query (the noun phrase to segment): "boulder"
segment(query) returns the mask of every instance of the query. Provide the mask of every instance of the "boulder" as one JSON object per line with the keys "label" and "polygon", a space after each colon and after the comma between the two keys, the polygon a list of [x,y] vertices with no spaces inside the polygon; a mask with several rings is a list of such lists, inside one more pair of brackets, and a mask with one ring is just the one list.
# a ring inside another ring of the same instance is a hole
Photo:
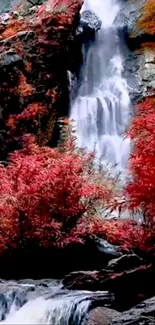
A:
{"label": "boulder", "polygon": [[[117,291],[118,287],[121,291],[127,278],[128,283],[128,278],[138,278],[141,274],[145,276],[145,271],[150,273],[150,268],[145,266],[145,261],[141,258],[132,253],[128,255],[124,255],[118,258],[111,260],[104,269],[100,270],[92,271],[82,271],[72,272],[64,277],[63,284],[69,288],[73,289],[96,290],[104,290]],[[126,289],[129,288],[127,283],[126,285]],[[144,269],[143,267],[144,264]]]}
{"label": "boulder", "polygon": [[107,291],[115,295],[115,302],[114,307],[118,310],[122,310],[130,308],[141,301],[145,299],[155,295],[155,287],[154,283],[155,269],[155,264],[148,264],[143,260],[135,255],[131,254],[130,256],[125,255],[119,258],[109,262],[107,267],[101,270],[97,271],[88,271],[72,272],[64,277],[63,283],[66,288],[74,290],[87,290],[96,291],[100,290]]}
{"label": "boulder", "polygon": [[120,250],[120,247],[119,246],[110,244],[109,242],[100,238],[96,236],[91,236],[90,239],[92,239],[93,243],[95,244],[98,251],[107,255],[107,259],[109,255],[109,261],[113,256],[117,257],[120,257],[122,254]]}
{"label": "boulder", "polygon": [[121,325],[119,324],[126,325],[154,325],[155,323],[155,297],[153,297],[144,301],[140,304],[133,308],[120,314],[115,316],[115,317],[110,324],[111,325]]}
{"label": "boulder", "polygon": [[112,309],[107,308],[103,307],[98,307],[91,310],[87,315],[87,316],[82,324],[83,325],[154,325],[155,323],[155,297],[146,300],[132,308],[126,311],[120,313]]}
{"label": "boulder", "polygon": [[127,255],[122,255],[121,257],[114,259],[110,260],[106,268],[114,272],[121,272],[125,270],[128,270],[139,267],[144,264],[145,264],[145,262],[142,258],[137,255],[133,254],[129,254]]}
{"label": "boulder", "polygon": [[100,29],[102,25],[102,21],[99,18],[93,11],[89,10],[84,10],[86,11],[82,11],[80,20],[80,24],[77,29],[76,33],[78,34],[76,35],[83,34],[89,38],[87,39],[91,38],[90,39],[94,37],[96,32]]}
{"label": "boulder", "polygon": [[118,318],[120,314],[120,313],[114,310],[104,307],[99,307],[92,309],[87,315],[87,317],[85,319],[83,324],[81,325],[111,325],[111,324],[117,315]]}

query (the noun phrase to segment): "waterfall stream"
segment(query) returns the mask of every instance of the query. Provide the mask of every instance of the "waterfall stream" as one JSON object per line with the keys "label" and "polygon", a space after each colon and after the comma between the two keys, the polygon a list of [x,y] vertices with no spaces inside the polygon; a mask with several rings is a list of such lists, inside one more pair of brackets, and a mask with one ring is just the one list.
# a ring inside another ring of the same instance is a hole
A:
{"label": "waterfall stream", "polygon": [[44,280],[38,281],[29,280],[25,281],[21,281],[17,282],[13,281],[1,281],[0,286],[0,324],[39,324],[62,325],[85,325],[84,320],[88,311],[90,310],[93,303],[99,304],[104,303],[106,304],[108,296],[107,292],[94,292],[96,293],[85,291],[70,291],[63,289],[60,281],[52,280]]}
{"label": "waterfall stream", "polygon": [[96,158],[102,162],[111,166],[113,170],[125,171],[130,150],[130,142],[128,138],[123,135],[128,126],[131,114],[131,105],[128,90],[128,86],[126,80],[122,77],[123,67],[123,59],[121,54],[120,45],[121,47],[118,31],[115,25],[115,19],[121,7],[121,5],[118,0],[86,0],[82,10],[93,10],[102,21],[102,27],[96,34],[95,40],[91,44],[87,52],[86,59],[83,65],[81,73],[83,77],[82,83],[79,87],[78,94],[72,106],[70,117],[74,122],[78,145],[80,147],[85,148],[89,151],[96,150]]}
{"label": "waterfall stream", "polygon": [[[96,147],[96,155],[97,159],[102,159],[102,163],[107,163],[113,166],[117,166],[118,170],[125,170],[130,149],[130,144],[129,139],[123,137],[124,132],[128,125],[131,114],[131,107],[127,83],[122,75],[123,69],[123,59],[120,47],[120,41],[115,23],[115,19],[120,9],[121,5],[118,0],[85,0],[82,10],[93,10],[102,21],[102,26],[87,50],[87,44],[84,44],[84,50],[87,51],[86,59],[83,65],[81,73],[83,77],[82,82],[78,90],[78,94],[72,106],[71,111],[70,118],[74,120],[77,133],[77,139],[79,147],[84,147],[91,151]],[[0,281],[0,324],[40,324],[63,325],[84,325],[84,319],[93,302],[106,302],[106,298],[107,293],[101,292],[74,291],[74,292],[63,289],[61,282],[50,280],[42,280],[35,283],[31,280],[24,281]]]}

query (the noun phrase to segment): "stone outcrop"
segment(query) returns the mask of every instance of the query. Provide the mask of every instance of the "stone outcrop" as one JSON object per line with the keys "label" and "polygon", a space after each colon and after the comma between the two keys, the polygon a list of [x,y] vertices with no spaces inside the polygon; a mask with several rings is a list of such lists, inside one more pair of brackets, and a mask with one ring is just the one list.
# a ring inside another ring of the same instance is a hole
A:
{"label": "stone outcrop", "polygon": [[155,323],[155,297],[146,300],[134,307],[127,311],[122,312],[120,313],[115,311],[115,310],[103,307],[99,307],[95,308],[89,312],[87,316],[82,325],[154,325]]}
{"label": "stone outcrop", "polygon": [[102,22],[95,13],[90,10],[86,10],[81,13],[80,23],[77,29],[77,34],[85,33],[88,38],[94,38],[96,32],[101,28]]}
{"label": "stone outcrop", "polygon": [[155,322],[155,297],[151,297],[153,298],[148,299],[135,307],[129,310],[122,313],[119,314],[121,315],[116,315],[115,317],[110,324],[111,325],[121,325],[119,324],[126,325],[149,325],[153,325]]}
{"label": "stone outcrop", "polygon": [[144,13],[144,4],[147,2],[144,0],[129,0],[125,1],[121,11],[116,19],[116,23],[124,33],[125,38],[130,50],[125,61],[125,76],[129,81],[131,99],[133,99],[133,102],[143,99],[148,96],[153,96],[155,93],[155,82],[154,78],[155,72],[155,53],[154,46],[150,46],[151,43],[155,45],[155,35],[149,34],[142,30],[139,24],[139,21],[142,17]]}
{"label": "stone outcrop", "polygon": [[108,308],[102,307],[99,307],[95,308],[89,312],[85,320],[83,325],[111,325],[111,323],[116,319],[114,318],[119,317],[120,314],[116,311]]}
{"label": "stone outcrop", "polygon": [[130,38],[139,38],[143,33],[143,32],[139,27],[137,23],[138,19],[142,16],[144,3],[145,3],[145,0],[127,0],[129,1],[124,1],[124,4],[121,10],[116,18],[115,22],[119,28],[124,28],[126,33],[128,34]]}
{"label": "stone outcrop", "polygon": [[[64,285],[72,289],[100,290],[98,289],[106,290],[110,290],[114,291],[117,290],[120,284],[119,290],[123,289],[124,280],[127,276],[127,278],[140,278],[140,275],[146,272],[150,272],[154,269],[152,264],[145,265],[145,262],[146,261],[134,254],[130,254],[128,255],[124,255],[118,258],[110,260],[107,264],[104,269],[97,271],[86,271],[72,272],[65,277],[63,281]],[[128,288],[126,286],[125,290]],[[128,283],[129,285],[129,280]]]}
{"label": "stone outcrop", "polygon": [[66,275],[63,281],[64,286],[72,290],[109,291],[107,292],[113,293],[115,297],[115,301],[113,305],[117,310],[125,310],[130,308],[145,299],[155,295],[154,277],[155,273],[155,267],[154,262],[145,261],[145,260],[133,254],[125,255],[117,259],[112,260],[106,265],[104,269],[97,271],[89,271],[71,272],[70,274]]}
{"label": "stone outcrop", "polygon": [[20,148],[23,133],[34,133],[40,145],[48,144],[55,145],[59,137],[57,121],[60,117],[65,117],[68,113],[69,105],[68,70],[74,74],[77,73],[80,55],[80,41],[76,35],[76,30],[79,24],[79,12],[82,4],[82,0],[69,1],[48,1],[44,4],[40,6],[27,7],[27,10],[23,9],[26,2],[21,2],[16,11],[1,15],[0,20],[0,99],[0,141],[1,149],[0,160],[5,160],[9,151]]}

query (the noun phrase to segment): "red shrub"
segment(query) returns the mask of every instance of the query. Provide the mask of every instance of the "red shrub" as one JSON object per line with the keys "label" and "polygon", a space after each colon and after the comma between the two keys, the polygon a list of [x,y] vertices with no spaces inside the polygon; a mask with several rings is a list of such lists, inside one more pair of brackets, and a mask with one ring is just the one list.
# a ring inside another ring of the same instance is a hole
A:
{"label": "red shrub", "polygon": [[[52,245],[60,246],[68,243],[74,241],[82,240],[82,236],[79,236],[78,232],[73,231],[78,223],[82,222],[84,214],[87,219],[96,213],[96,206],[111,203],[113,192],[113,181],[105,180],[105,176],[92,168],[92,155],[87,155],[82,152],[73,152],[73,144],[71,140],[66,143],[71,147],[65,147],[65,151],[61,149],[53,149],[46,147],[39,147],[34,143],[32,136],[25,136],[25,148],[11,154],[7,168],[0,167],[0,221],[0,240],[4,245],[8,245],[16,243],[16,246],[22,247],[33,242],[40,246],[50,247]],[[6,240],[6,236],[4,233],[4,228],[9,239]]]}
{"label": "red shrub", "polygon": [[132,140],[134,145],[134,149],[129,161],[129,166],[131,173],[132,179],[127,185],[125,191],[125,195],[127,196],[129,203],[128,205],[131,210],[140,209],[143,213],[145,217],[147,222],[150,222],[153,226],[155,219],[154,221],[155,213],[155,98],[149,98],[143,102],[138,105],[138,114],[133,120],[130,128],[128,133]]}
{"label": "red shrub", "polygon": [[148,229],[142,226],[137,225],[136,221],[121,219],[114,219],[108,220],[101,218],[97,218],[95,217],[90,220],[83,218],[77,226],[72,232],[72,236],[77,235],[82,238],[89,235],[95,235],[106,240],[112,244],[120,246],[120,249],[131,249],[148,250],[152,245],[152,235]]}
{"label": "red shrub", "polygon": [[34,102],[29,104],[28,104],[24,110],[19,114],[10,115],[8,120],[7,122],[7,126],[12,127],[16,127],[18,123],[22,121],[24,122],[25,120],[27,121],[29,120],[36,121],[36,119],[40,117],[46,113],[47,111],[46,107],[40,102]]}

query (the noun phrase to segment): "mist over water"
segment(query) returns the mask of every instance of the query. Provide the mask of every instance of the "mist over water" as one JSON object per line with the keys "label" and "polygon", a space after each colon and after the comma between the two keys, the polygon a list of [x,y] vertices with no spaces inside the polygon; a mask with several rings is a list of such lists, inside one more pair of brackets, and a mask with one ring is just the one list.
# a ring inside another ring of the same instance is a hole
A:
{"label": "mist over water", "polygon": [[[122,77],[123,68],[123,59],[120,48],[121,42],[118,35],[118,31],[115,25],[115,19],[121,7],[121,2],[114,0],[86,0],[82,10],[93,10],[102,21],[102,27],[96,34],[95,40],[90,44],[83,67],[81,72],[82,76],[82,82],[78,91],[78,95],[73,104],[71,110],[70,119],[74,120],[74,124],[76,131],[78,146],[84,148],[90,151],[96,150],[96,158],[101,160],[103,164],[107,163],[116,170],[124,172],[126,169],[130,148],[130,140],[124,136],[125,131],[129,124],[131,113],[131,105],[128,90],[128,86],[126,80]],[[87,45],[88,44],[84,44],[84,51]]]}

